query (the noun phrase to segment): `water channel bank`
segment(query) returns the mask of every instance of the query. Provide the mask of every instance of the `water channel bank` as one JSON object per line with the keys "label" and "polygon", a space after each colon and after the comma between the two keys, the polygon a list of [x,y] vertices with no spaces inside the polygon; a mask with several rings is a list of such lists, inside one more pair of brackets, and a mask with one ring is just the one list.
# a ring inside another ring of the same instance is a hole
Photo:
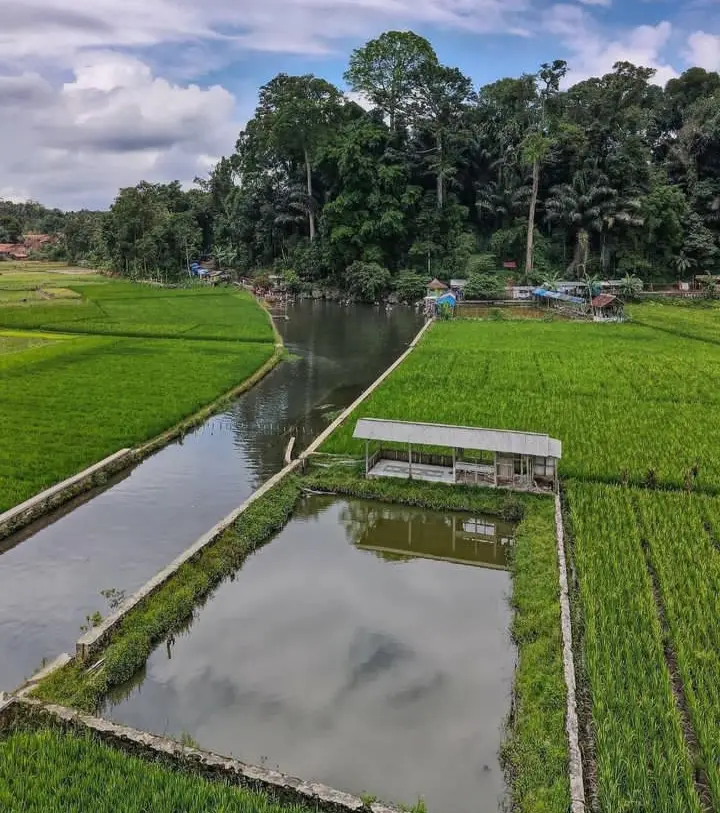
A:
{"label": "water channel bank", "polygon": [[383,799],[411,804],[423,796],[430,809],[459,813],[497,808],[505,788],[498,756],[512,688],[515,654],[510,638],[510,577],[505,568],[515,529],[499,518],[472,513],[445,514],[416,508],[313,494],[299,501],[291,520],[272,542],[250,556],[236,576],[217,589],[184,633],[177,632],[151,655],[145,669],[113,693],[104,714],[123,723],[162,733],[188,732],[205,747],[358,794],[367,791]]}
{"label": "water channel bank", "polygon": [[296,450],[300,450],[404,350],[421,325],[417,315],[399,307],[389,313],[375,308],[303,301],[289,309],[289,319],[277,325],[291,357],[253,389],[192,432],[113,480],[108,488],[82,498],[4,542],[0,558],[0,649],[6,657],[0,660],[0,687],[13,688],[49,657],[71,648],[87,615],[107,608],[99,590],[113,588],[131,593],[237,505],[282,466],[284,449],[291,435],[297,435]]}

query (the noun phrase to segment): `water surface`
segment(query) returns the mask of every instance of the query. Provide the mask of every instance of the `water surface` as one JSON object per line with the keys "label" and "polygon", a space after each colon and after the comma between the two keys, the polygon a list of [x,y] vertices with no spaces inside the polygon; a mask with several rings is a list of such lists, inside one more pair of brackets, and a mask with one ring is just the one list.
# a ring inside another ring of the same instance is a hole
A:
{"label": "water surface", "polygon": [[306,496],[290,523],[267,545],[251,556],[235,577],[220,586],[185,632],[157,648],[140,674],[109,701],[103,716],[156,733],[191,734],[203,747],[356,793],[368,792],[386,800],[412,804],[421,796],[436,813],[473,813],[497,810],[505,789],[498,757],[512,685],[515,654],[509,638],[509,573],[500,569],[512,536],[512,527],[493,519],[468,515],[451,515],[343,498]]}
{"label": "water surface", "polygon": [[[99,610],[107,612],[101,589],[135,590],[241,502],[264,481],[282,467],[284,450],[291,435],[298,435],[297,449],[305,447],[330,421],[336,412],[351,403],[407,346],[420,327],[419,317],[407,309],[384,310],[360,306],[343,307],[332,303],[302,302],[288,309],[289,320],[277,324],[293,360],[285,362],[258,385],[194,431],[110,482],[111,487],[84,498],[1,544],[0,551],[0,689],[11,689],[40,666],[42,660],[73,649],[87,615]],[[67,442],[82,442],[81,431]]]}

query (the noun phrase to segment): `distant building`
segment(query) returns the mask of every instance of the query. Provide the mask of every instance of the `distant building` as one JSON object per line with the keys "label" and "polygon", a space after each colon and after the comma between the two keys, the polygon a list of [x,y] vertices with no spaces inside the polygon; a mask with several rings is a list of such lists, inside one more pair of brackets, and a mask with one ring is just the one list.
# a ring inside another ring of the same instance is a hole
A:
{"label": "distant building", "polygon": [[436,297],[447,291],[448,291],[448,286],[440,281],[436,277],[427,284],[427,296]]}

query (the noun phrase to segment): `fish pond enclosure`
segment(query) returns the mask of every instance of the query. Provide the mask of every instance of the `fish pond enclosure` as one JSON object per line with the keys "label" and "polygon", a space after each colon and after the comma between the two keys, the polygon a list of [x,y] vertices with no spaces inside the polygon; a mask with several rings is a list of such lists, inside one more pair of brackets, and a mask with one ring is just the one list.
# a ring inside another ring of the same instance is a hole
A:
{"label": "fish pond enclosure", "polygon": [[422,797],[430,810],[463,813],[497,809],[506,791],[498,756],[510,703],[516,653],[510,639],[510,576],[504,569],[515,529],[498,518],[474,514],[446,514],[395,505],[312,494],[301,499],[291,520],[273,541],[249,557],[234,577],[221,585],[185,630],[159,645],[141,672],[113,693],[102,712],[105,717],[158,733],[188,734],[207,748],[358,794],[367,792],[386,800],[412,804]]}

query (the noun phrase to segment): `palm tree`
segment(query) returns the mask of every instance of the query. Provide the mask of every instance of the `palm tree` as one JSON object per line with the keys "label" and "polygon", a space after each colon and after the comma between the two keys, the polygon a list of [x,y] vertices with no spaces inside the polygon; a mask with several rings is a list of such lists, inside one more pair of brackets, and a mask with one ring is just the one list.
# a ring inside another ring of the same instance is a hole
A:
{"label": "palm tree", "polygon": [[588,304],[588,309],[592,311],[592,300],[596,294],[596,290],[599,290],[600,278],[596,275],[589,275],[585,274],[583,281],[583,285],[585,288],[587,294]]}
{"label": "palm tree", "polygon": [[532,167],[532,188],[528,218],[528,223],[526,251],[525,276],[526,280],[532,275],[534,260],[534,240],[535,218],[538,196],[540,177],[541,164],[546,161],[550,152],[551,144],[548,138],[541,131],[529,135],[525,140],[522,147],[522,158],[524,163]]}
{"label": "palm tree", "polygon": [[602,234],[609,217],[618,212],[618,193],[610,186],[607,178],[601,172],[581,170],[575,173],[571,183],[557,186],[552,189],[550,198],[546,201],[547,218],[550,223],[559,223],[565,227],[567,235],[571,237],[575,243],[574,258],[567,270],[579,279],[586,275],[592,233]]}
{"label": "palm tree", "polygon": [[621,295],[626,299],[636,299],[643,288],[643,282],[637,276],[628,273],[621,281],[620,290]]}
{"label": "palm tree", "polygon": [[515,175],[508,174],[505,179],[497,181],[489,181],[481,185],[477,184],[477,200],[476,204],[480,218],[490,220],[495,229],[502,229],[510,226],[516,214],[521,211],[529,194],[529,188],[523,184]]}
{"label": "palm tree", "polygon": [[549,272],[544,276],[543,281],[543,288],[550,291],[555,291],[558,289],[558,285],[560,281],[560,274],[557,272]]}

